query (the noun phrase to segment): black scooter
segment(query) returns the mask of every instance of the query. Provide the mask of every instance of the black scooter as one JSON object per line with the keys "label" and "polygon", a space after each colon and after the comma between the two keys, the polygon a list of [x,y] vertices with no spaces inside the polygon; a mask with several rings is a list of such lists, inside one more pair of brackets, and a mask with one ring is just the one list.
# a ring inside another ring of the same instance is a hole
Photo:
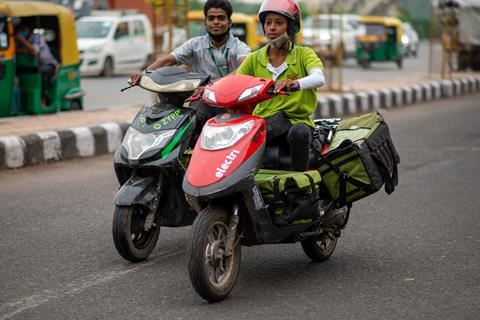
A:
{"label": "black scooter", "polygon": [[129,261],[136,262],[146,259],[154,249],[160,233],[160,226],[175,227],[191,225],[196,217],[196,213],[187,202],[182,189],[182,182],[190,157],[190,146],[195,123],[196,109],[188,107],[188,99],[196,88],[208,82],[208,77],[185,71],[177,67],[164,67],[142,76],[138,84],[142,88],[158,94],[160,101],[154,105],[142,107],[128,129],[121,145],[116,151],[114,157],[114,168],[120,187],[114,199],[115,206],[112,230],[115,247],[121,256]]}

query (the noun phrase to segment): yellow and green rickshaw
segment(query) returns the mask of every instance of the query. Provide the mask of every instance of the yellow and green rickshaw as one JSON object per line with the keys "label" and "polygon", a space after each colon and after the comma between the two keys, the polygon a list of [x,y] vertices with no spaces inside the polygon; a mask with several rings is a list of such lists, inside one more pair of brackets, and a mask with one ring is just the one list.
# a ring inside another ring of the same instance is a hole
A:
{"label": "yellow and green rickshaw", "polygon": [[356,60],[363,68],[368,68],[372,62],[395,62],[400,70],[402,67],[402,58],[404,54],[404,48],[401,40],[403,33],[403,28],[401,20],[392,17],[368,16],[364,16],[359,18],[359,22],[364,31],[363,35],[357,36]]}
{"label": "yellow and green rickshaw", "polygon": [[[83,109],[83,92],[80,87],[79,63],[80,59],[76,41],[76,32],[73,15],[68,9],[62,6],[46,2],[24,1],[20,2],[6,1],[0,1],[0,117],[4,117],[23,114],[40,114],[51,113],[63,110]],[[48,104],[42,101],[42,79],[37,58],[16,50],[14,25],[26,25],[35,33],[40,33],[46,41],[53,55],[59,63],[51,84],[46,92]]]}

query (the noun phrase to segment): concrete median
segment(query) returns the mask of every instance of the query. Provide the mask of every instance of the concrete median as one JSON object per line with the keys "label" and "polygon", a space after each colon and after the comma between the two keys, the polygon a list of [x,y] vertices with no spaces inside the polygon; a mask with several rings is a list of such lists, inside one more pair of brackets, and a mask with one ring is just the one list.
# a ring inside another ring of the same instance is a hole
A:
{"label": "concrete median", "polygon": [[8,136],[0,137],[0,168],[5,169],[41,164],[57,161],[113,153],[120,144],[128,127],[128,123],[111,123],[103,123],[89,127],[75,127],[68,130],[53,131],[49,131],[17,136]]}

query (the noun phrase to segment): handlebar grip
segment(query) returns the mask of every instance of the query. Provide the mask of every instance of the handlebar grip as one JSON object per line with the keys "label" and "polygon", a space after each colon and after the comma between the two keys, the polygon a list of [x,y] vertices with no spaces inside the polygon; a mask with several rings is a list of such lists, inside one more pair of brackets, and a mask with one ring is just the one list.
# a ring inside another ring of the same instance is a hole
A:
{"label": "handlebar grip", "polygon": [[290,92],[298,91],[300,90],[300,86],[297,84],[295,84],[291,86],[289,90],[286,91]]}
{"label": "handlebar grip", "polygon": [[[291,92],[299,91],[300,89],[299,85],[294,84],[294,85],[291,86],[290,89],[285,89],[281,91],[277,92],[277,94],[282,95],[288,95],[290,91]],[[270,86],[272,87],[268,88],[267,93],[271,95],[275,95],[274,90],[274,86]]]}

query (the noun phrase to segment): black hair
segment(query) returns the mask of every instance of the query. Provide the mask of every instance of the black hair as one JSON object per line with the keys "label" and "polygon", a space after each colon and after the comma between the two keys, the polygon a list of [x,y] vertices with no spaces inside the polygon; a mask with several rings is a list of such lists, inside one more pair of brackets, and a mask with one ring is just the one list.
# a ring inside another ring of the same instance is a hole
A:
{"label": "black hair", "polygon": [[233,11],[233,9],[231,3],[227,0],[207,0],[203,8],[204,14],[206,18],[208,11],[212,8],[217,8],[222,9],[226,12],[228,19],[232,19],[231,18]]}

